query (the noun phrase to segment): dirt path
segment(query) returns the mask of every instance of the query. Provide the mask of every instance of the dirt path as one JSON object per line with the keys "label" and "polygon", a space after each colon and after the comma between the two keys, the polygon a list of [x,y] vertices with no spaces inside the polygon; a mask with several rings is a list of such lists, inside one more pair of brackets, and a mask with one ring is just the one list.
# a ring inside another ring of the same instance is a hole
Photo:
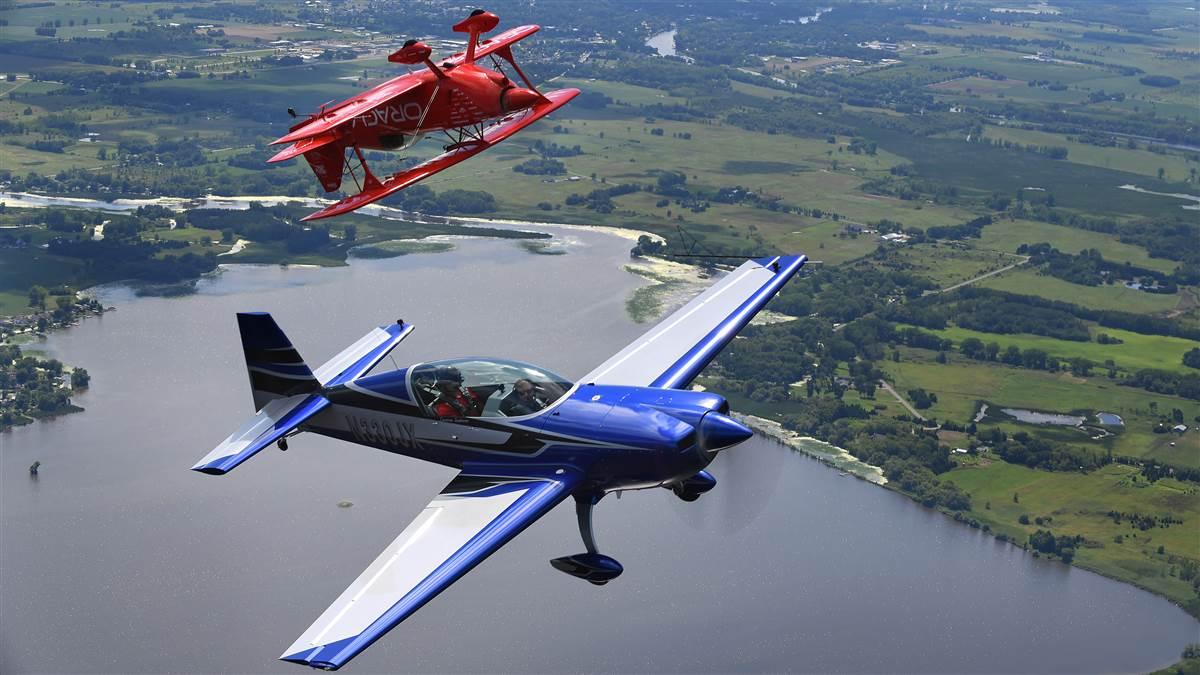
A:
{"label": "dirt path", "polygon": [[911,415],[923,421],[928,421],[926,417],[921,414],[886,381],[880,379],[879,385],[888,392],[902,405],[906,408]]}
{"label": "dirt path", "polygon": [[925,293],[926,295],[933,294],[950,292],[959,288],[1002,273],[1029,262],[1029,257],[1025,256],[1019,261],[1012,264],[945,288],[939,290],[929,291]]}

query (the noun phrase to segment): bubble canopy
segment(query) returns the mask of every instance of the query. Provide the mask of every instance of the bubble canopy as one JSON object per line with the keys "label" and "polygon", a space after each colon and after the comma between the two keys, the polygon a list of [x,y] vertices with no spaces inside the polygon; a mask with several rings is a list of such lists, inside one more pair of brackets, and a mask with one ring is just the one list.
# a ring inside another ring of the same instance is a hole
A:
{"label": "bubble canopy", "polygon": [[421,364],[409,369],[410,386],[425,405],[427,414],[439,417],[517,417],[537,413],[561,399],[574,384],[568,379],[537,366],[519,361],[474,357],[435,361]]}

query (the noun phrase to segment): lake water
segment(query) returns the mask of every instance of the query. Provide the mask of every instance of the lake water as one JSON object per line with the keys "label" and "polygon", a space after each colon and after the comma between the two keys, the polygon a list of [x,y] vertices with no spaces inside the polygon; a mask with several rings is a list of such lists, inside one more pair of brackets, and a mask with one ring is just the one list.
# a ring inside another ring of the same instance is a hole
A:
{"label": "lake water", "polygon": [[[624,298],[641,282],[621,270],[630,243],[601,233],[572,231],[567,256],[532,255],[510,241],[460,239],[454,252],[364,261],[337,270],[234,266],[183,299],[139,298],[119,287],[100,293],[120,310],[51,336],[43,347],[56,357],[88,368],[94,387],[76,399],[88,411],[0,434],[0,672],[304,672],[275,659],[403,528],[454,473],[442,467],[316,436],[297,436],[286,454],[269,449],[224,478],[197,474],[187,468],[252,413],[233,314],[240,310],[271,310],[308,360],[317,364],[376,325],[402,317],[418,328],[394,353],[400,364],[454,355],[489,354],[529,360],[568,375],[582,374],[645,330],[625,317]],[[626,565],[623,577],[600,589],[551,569],[548,559],[582,551],[570,505],[560,506],[354,661],[349,672],[679,672],[1136,672],[1168,665],[1197,634],[1198,623],[1166,601],[1129,586],[1026,554],[884,489],[850,478],[768,440],[756,439],[723,455],[710,467],[721,484],[695,504],[685,504],[663,489],[606,498],[595,514],[600,548]],[[41,460],[41,478],[31,480],[26,467]]]}

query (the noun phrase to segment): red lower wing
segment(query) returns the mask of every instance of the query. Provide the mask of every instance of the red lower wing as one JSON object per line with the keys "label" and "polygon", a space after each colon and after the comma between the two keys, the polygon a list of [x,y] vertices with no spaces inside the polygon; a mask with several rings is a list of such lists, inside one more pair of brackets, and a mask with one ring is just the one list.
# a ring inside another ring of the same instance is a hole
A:
{"label": "red lower wing", "polygon": [[437,156],[408,170],[399,172],[381,181],[377,186],[342,200],[304,218],[305,221],[327,218],[348,213],[384,198],[463,161],[489,148],[561,107],[579,94],[579,90],[571,88],[551,92],[545,95],[546,101],[525,110],[503,118],[496,124],[486,129],[482,141],[465,145]]}

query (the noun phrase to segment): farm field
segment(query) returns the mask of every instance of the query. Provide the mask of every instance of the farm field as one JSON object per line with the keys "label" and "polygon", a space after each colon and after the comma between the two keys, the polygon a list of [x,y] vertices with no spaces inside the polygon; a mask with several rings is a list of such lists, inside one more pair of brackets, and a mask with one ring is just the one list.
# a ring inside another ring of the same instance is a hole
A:
{"label": "farm field", "polygon": [[1179,262],[1162,258],[1152,258],[1143,247],[1121,242],[1113,235],[1043,222],[1005,218],[997,220],[983,229],[981,237],[970,241],[972,247],[1014,253],[1020,245],[1045,242],[1066,253],[1076,254],[1087,249],[1096,249],[1108,260],[1123,263],[1127,262],[1134,266],[1169,273],[1179,266]]}
{"label": "farm field", "polygon": [[[934,363],[932,351],[901,348],[902,361],[880,364],[900,394],[919,387],[937,394],[938,401],[922,414],[966,425],[972,419],[981,400],[997,406],[1066,413],[1077,410],[1101,411],[1119,414],[1125,422],[1124,431],[1107,441],[1115,454],[1151,458],[1192,467],[1200,467],[1200,434],[1190,432],[1180,437],[1170,434],[1154,434],[1152,430],[1158,419],[1157,411],[1181,410],[1187,421],[1200,414],[1200,402],[1158,394],[1123,386],[1102,376],[1082,378],[1064,372],[1053,373],[968,361],[954,354],[946,365]],[[1083,434],[1074,433],[1069,437],[1084,445],[1092,445]],[[887,393],[879,392],[875,397],[883,399]]]}
{"label": "farm field", "polygon": [[[1052,529],[1058,535],[1082,535],[1089,543],[1076,550],[1076,562],[1081,566],[1115,578],[1135,583],[1183,603],[1193,598],[1189,583],[1178,578],[1178,565],[1170,556],[1198,557],[1200,549],[1194,524],[1200,521],[1200,492],[1195,485],[1164,478],[1150,484],[1132,467],[1112,464],[1086,474],[1038,471],[984,455],[943,475],[972,495],[971,516],[1021,543],[1038,529]],[[1106,514],[1111,511],[1158,516],[1170,514],[1184,522],[1142,530],[1132,527],[1127,516],[1120,524]],[[1036,524],[1035,518],[1052,518],[1043,526]],[[1024,514],[1031,522],[1024,526],[1017,521]]]}
{"label": "farm field", "polygon": [[984,137],[1034,146],[1062,146],[1068,149],[1068,162],[1118,170],[1156,178],[1159,168],[1164,170],[1165,180],[1175,182],[1192,180],[1191,169],[1200,169],[1200,163],[1189,159],[1182,153],[1176,151],[1160,154],[1144,149],[1129,149],[1121,145],[1110,147],[1101,147],[1068,139],[1067,135],[991,125],[985,126]]}
{"label": "farm field", "polygon": [[1025,268],[1017,268],[978,282],[980,286],[1014,293],[1032,295],[1054,300],[1072,303],[1096,309],[1123,311],[1150,314],[1163,313],[1176,308],[1180,301],[1180,294],[1156,294],[1128,288],[1118,284],[1109,285],[1087,286],[1072,283]]}
{"label": "farm field", "polygon": [[[955,327],[939,330],[920,328],[925,331],[953,341],[957,345],[967,338],[973,337],[986,342],[998,342],[1002,351],[1009,346],[1016,346],[1023,351],[1027,349],[1040,349],[1050,355],[1066,359],[1080,356],[1096,363],[1099,370],[1110,359],[1117,367],[1127,371],[1149,368],[1174,371],[1183,373],[1195,371],[1182,364],[1182,355],[1191,349],[1200,347],[1200,343],[1182,338],[1165,336],[1147,335],[1092,325],[1089,329],[1093,342],[1078,342],[1028,334],[1007,335],[981,332]],[[1120,340],[1123,344],[1100,344],[1095,341],[1097,335],[1102,333]]]}

